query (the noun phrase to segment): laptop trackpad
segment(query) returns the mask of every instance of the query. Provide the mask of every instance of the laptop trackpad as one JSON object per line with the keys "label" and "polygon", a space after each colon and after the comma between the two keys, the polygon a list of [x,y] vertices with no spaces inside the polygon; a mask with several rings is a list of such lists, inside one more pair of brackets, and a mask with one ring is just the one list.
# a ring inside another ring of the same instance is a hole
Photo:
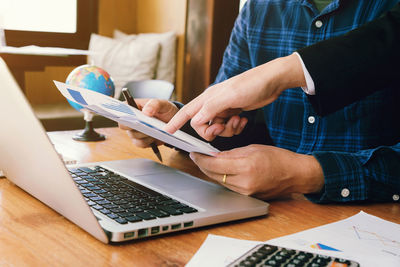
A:
{"label": "laptop trackpad", "polygon": [[186,191],[195,189],[201,182],[201,186],[204,186],[204,182],[192,177],[184,175],[180,173],[174,172],[164,172],[162,173],[155,174],[140,176],[135,178],[153,187],[169,192],[173,192]]}

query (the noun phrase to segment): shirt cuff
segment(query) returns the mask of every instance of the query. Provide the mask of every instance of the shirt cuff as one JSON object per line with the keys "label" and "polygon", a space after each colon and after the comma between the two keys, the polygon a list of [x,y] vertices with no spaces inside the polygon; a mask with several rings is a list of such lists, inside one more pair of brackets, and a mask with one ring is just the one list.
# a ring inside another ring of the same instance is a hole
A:
{"label": "shirt cuff", "polygon": [[363,201],[369,198],[368,194],[369,190],[369,184],[367,179],[364,179],[365,175],[363,165],[359,158],[353,157],[350,153],[340,152],[319,151],[311,153],[318,161],[323,169],[324,177],[324,188],[318,193],[304,195],[311,201],[317,203],[342,202]]}
{"label": "shirt cuff", "polygon": [[306,87],[301,87],[306,94],[311,95],[315,95],[315,86],[311,76],[308,71],[299,53],[295,52],[294,52],[298,57],[301,63],[302,67],[306,82]]}

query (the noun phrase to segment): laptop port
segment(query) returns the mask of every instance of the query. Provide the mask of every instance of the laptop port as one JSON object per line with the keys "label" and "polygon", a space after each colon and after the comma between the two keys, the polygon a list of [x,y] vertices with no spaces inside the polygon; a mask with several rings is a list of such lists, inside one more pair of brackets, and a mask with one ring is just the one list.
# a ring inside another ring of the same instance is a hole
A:
{"label": "laptop port", "polygon": [[146,228],[144,229],[139,229],[138,232],[138,236],[139,238],[144,237],[148,235],[148,229]]}
{"label": "laptop port", "polygon": [[162,231],[168,231],[169,230],[169,226],[163,226],[162,229]]}
{"label": "laptop port", "polygon": [[189,221],[191,222],[184,222],[184,228],[191,227],[194,225],[193,221]]}
{"label": "laptop port", "polygon": [[158,226],[156,227],[152,227],[151,230],[151,234],[153,235],[159,233],[160,229],[160,227]]}
{"label": "laptop port", "polygon": [[124,233],[124,237],[125,239],[134,237],[134,232],[126,232],[128,233]]}
{"label": "laptop port", "polygon": [[177,224],[171,225],[171,229],[174,230],[179,229],[181,226],[180,222],[179,224]]}

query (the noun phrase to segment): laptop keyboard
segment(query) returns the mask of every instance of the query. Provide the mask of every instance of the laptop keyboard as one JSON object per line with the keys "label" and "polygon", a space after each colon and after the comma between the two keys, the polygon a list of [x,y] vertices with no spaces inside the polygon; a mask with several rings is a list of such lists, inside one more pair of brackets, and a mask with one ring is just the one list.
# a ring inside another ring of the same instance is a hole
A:
{"label": "laptop keyboard", "polygon": [[186,204],[180,202],[168,196],[159,193],[149,188],[128,179],[111,171],[99,166],[92,167],[68,168],[71,175],[90,207],[102,213],[120,224],[132,223],[159,218],[182,215],[182,214],[198,212],[198,210]]}

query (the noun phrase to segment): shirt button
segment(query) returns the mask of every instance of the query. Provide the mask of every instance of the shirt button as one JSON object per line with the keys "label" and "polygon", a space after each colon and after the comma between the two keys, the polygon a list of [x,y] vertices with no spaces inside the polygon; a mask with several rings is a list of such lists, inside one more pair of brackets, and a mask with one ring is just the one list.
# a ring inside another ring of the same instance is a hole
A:
{"label": "shirt button", "polygon": [[308,118],[308,122],[311,124],[313,124],[315,121],[315,117],[313,116],[309,116]]}
{"label": "shirt button", "polygon": [[398,201],[400,198],[398,194],[394,194],[392,198],[393,198],[394,201]]}
{"label": "shirt button", "polygon": [[349,196],[350,194],[350,193],[349,189],[345,188],[343,190],[342,188],[341,195],[341,196],[345,198]]}
{"label": "shirt button", "polygon": [[317,28],[321,28],[323,24],[321,20],[317,20],[315,23],[315,25]]}

